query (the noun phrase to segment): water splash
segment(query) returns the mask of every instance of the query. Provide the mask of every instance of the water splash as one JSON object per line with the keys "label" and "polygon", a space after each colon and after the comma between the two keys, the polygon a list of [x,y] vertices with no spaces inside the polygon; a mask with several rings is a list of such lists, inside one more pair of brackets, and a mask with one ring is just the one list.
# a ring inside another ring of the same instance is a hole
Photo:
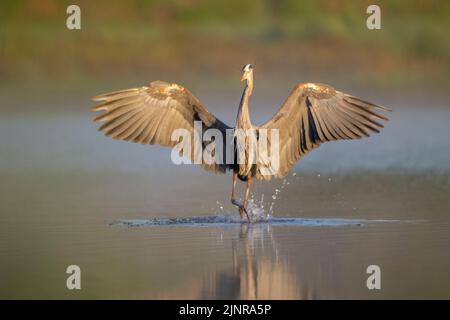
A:
{"label": "water splash", "polygon": [[[274,192],[271,196],[272,201],[270,202],[269,207],[269,213],[272,217],[273,213],[273,210],[277,200],[278,200],[281,198],[281,194],[282,192],[290,183],[287,178],[284,178],[279,188],[275,188]],[[298,174],[295,172],[294,172],[292,173],[292,177],[294,177]]]}
{"label": "water splash", "polygon": [[248,202],[247,211],[250,217],[252,222],[262,222],[269,221],[272,217],[272,213],[270,210],[267,212],[265,211],[264,202],[264,193],[258,203],[252,195]]}
{"label": "water splash", "polygon": [[216,202],[217,207],[215,213],[219,215],[221,215],[225,213],[223,204],[221,202],[217,201]]}
{"label": "water splash", "polygon": [[363,226],[367,224],[382,223],[387,223],[402,222],[398,220],[378,220],[356,219],[326,218],[276,218],[272,217],[264,221],[255,221],[250,225],[246,220],[241,220],[236,214],[231,215],[211,216],[205,216],[178,218],[161,218],[139,219],[121,220],[110,224],[113,225],[132,227],[140,227],[144,226],[155,227],[171,226],[188,227],[228,227],[245,225],[254,226],[265,226],[269,225],[274,226],[288,226],[311,227],[328,227],[351,226]]}
{"label": "water splash", "polygon": [[[284,178],[279,186],[274,189],[273,193],[269,195],[267,204],[265,201],[265,193],[261,194],[260,198],[258,200],[253,193],[251,193],[248,201],[247,210],[252,222],[266,222],[273,218],[274,212],[274,207],[281,198],[282,193],[290,184],[289,178]],[[215,213],[219,215],[226,215],[223,204],[216,200],[217,207]],[[291,175],[293,178],[298,179],[297,173],[293,172]],[[332,178],[328,178],[328,182],[332,182]],[[320,172],[316,177],[321,177]]]}

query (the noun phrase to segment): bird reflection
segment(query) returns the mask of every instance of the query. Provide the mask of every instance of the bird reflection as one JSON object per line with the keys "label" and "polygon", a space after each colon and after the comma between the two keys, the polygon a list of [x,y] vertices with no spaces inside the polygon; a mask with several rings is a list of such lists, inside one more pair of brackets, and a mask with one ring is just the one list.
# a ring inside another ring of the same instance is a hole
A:
{"label": "bird reflection", "polygon": [[315,298],[313,292],[298,276],[290,266],[288,260],[279,258],[278,253],[279,249],[274,237],[272,227],[267,224],[242,224],[231,242],[231,267],[219,268],[203,275],[201,279],[197,279],[188,285],[184,285],[174,292],[164,294],[161,298],[171,298],[206,299],[309,299]]}
{"label": "bird reflection", "polygon": [[[272,229],[270,225],[254,225],[242,224],[240,229],[238,238],[232,241],[232,271],[227,270],[217,274],[216,289],[216,298],[223,298],[250,299],[300,299],[311,298],[310,292],[304,287],[302,287],[295,273],[289,269],[289,265],[287,261],[279,258],[278,253],[278,247],[273,235]],[[221,296],[225,292],[223,289],[229,282],[226,277],[232,278],[235,285],[230,287],[235,289],[232,296]]]}

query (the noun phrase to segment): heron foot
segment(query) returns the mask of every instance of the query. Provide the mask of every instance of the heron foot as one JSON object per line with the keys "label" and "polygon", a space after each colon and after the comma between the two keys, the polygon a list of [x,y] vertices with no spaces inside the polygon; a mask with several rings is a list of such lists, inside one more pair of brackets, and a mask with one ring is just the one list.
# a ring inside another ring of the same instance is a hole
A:
{"label": "heron foot", "polygon": [[231,201],[233,205],[237,206],[239,208],[239,212],[241,219],[244,219],[245,215],[249,223],[251,223],[250,217],[244,205],[237,201],[238,200],[232,199]]}
{"label": "heron foot", "polygon": [[243,205],[242,204],[236,200],[235,199],[231,199],[231,203],[234,205],[239,207]]}
{"label": "heron foot", "polygon": [[246,209],[242,204],[240,207],[239,205],[239,211],[241,219],[244,219],[244,212],[246,217],[247,217],[248,223],[251,223],[251,221],[248,213]]}

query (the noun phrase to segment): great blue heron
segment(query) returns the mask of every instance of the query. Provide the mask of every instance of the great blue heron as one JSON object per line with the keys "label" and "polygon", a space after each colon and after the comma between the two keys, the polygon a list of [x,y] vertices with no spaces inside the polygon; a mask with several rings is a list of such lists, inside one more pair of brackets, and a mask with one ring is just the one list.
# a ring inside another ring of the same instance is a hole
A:
{"label": "great blue heron", "polygon": [[[279,164],[276,171],[269,175],[262,173],[263,164],[249,160],[247,152],[243,161],[228,163],[224,161],[216,163],[202,163],[203,167],[210,172],[223,173],[232,170],[232,181],[231,202],[238,207],[241,218],[250,219],[246,209],[254,178],[265,179],[284,177],[299,159],[324,142],[330,141],[368,137],[370,132],[377,132],[384,126],[377,120],[389,120],[375,111],[379,110],[390,111],[386,108],[339,91],[327,85],[311,83],[301,83],[295,86],[286,100],[272,119],[260,126],[256,126],[251,123],[249,113],[249,100],[253,90],[253,65],[247,64],[243,67],[241,81],[245,81],[245,86],[239,106],[235,129],[251,130],[257,134],[263,129],[278,129],[279,137]],[[173,131],[177,129],[184,129],[194,135],[194,121],[201,121],[203,129],[218,129],[225,137],[228,130],[232,129],[217,118],[187,89],[177,84],[160,81],[155,81],[146,86],[107,93],[96,96],[92,100],[100,102],[92,111],[106,111],[96,118],[95,122],[105,122],[99,129],[111,138],[145,144],[159,144],[165,146],[174,147],[178,142],[171,139]],[[239,202],[234,198],[237,178],[247,183],[243,203]],[[204,141],[200,148],[205,149],[209,144]],[[250,148],[247,140],[244,144],[244,149]]]}

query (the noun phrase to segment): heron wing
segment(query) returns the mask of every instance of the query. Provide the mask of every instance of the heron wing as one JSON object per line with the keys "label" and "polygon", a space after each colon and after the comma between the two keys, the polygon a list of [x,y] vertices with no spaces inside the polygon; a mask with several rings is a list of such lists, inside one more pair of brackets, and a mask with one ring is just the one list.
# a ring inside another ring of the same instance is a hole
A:
{"label": "heron wing", "polygon": [[[262,179],[269,179],[273,176],[278,177],[284,177],[299,159],[324,142],[349,139],[358,139],[365,137],[374,132],[378,133],[383,126],[379,121],[389,119],[378,113],[379,110],[390,111],[389,109],[336,90],[329,86],[321,84],[303,83],[296,85],[284,103],[272,118],[258,129],[279,129],[279,163],[278,168],[270,168],[270,163],[258,163],[257,178]],[[270,169],[271,174],[262,174],[262,168]],[[269,148],[272,143],[270,133],[268,133]]]}
{"label": "heron wing", "polygon": [[[118,140],[122,140],[144,144],[157,144],[170,147],[175,147],[179,143],[170,139],[175,129],[187,129],[192,138],[195,129],[193,121],[202,121],[202,130],[211,129],[218,129],[226,138],[226,129],[231,128],[211,114],[192,93],[182,86],[162,81],[155,81],[146,86],[102,94],[91,99],[99,103],[93,107],[91,111],[104,111],[94,121],[103,123],[99,129],[104,134]],[[202,162],[203,167],[207,170],[213,172],[225,172],[227,168],[225,161],[215,164],[209,164]],[[192,149],[190,160],[194,160],[195,152],[203,152],[209,143],[201,142],[198,150]],[[224,141],[223,156],[224,160],[226,150]]]}

